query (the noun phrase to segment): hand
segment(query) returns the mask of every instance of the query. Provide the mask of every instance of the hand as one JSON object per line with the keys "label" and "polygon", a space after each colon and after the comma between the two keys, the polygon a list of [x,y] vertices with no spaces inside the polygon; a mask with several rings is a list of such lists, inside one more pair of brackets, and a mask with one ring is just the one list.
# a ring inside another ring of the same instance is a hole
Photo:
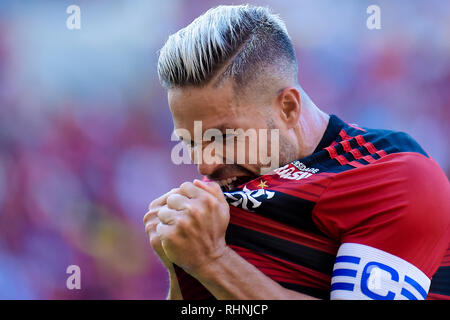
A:
{"label": "hand", "polygon": [[189,273],[193,275],[204,265],[222,256],[226,250],[225,234],[229,221],[229,207],[218,184],[213,182],[202,182],[194,179],[194,183],[186,182],[182,184],[178,190],[167,197],[165,206],[158,210],[158,217],[161,222],[157,224],[156,231],[160,238],[166,257]]}
{"label": "hand", "polygon": [[167,257],[163,249],[161,242],[160,237],[156,231],[156,228],[160,220],[158,217],[158,211],[166,205],[167,198],[178,191],[178,188],[175,188],[150,203],[148,211],[144,216],[143,221],[145,226],[145,230],[150,240],[151,245],[153,249],[156,253],[166,268],[170,270],[172,267],[172,263]]}

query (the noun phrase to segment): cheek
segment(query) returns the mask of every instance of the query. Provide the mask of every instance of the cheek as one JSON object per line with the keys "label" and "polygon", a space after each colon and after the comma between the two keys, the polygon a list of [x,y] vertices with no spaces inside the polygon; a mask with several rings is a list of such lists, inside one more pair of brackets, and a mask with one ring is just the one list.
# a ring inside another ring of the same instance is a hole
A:
{"label": "cheek", "polygon": [[269,129],[267,139],[267,144],[259,148],[259,158],[261,167],[274,169],[286,164],[297,159],[297,148],[295,144],[289,134],[283,133],[279,131],[270,131]]}
{"label": "cheek", "polygon": [[287,163],[292,161],[297,160],[298,148],[296,144],[294,143],[289,135],[280,135],[279,152],[279,159],[280,165],[283,165]]}

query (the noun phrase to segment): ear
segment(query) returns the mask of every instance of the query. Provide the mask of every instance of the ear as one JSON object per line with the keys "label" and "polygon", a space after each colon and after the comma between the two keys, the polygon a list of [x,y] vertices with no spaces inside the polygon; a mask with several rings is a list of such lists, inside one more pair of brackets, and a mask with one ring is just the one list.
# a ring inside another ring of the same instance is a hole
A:
{"label": "ear", "polygon": [[298,89],[294,87],[288,87],[283,89],[280,93],[278,97],[278,104],[280,108],[280,113],[281,119],[286,125],[288,129],[295,127],[298,123],[300,116],[301,110],[301,106],[300,93]]}

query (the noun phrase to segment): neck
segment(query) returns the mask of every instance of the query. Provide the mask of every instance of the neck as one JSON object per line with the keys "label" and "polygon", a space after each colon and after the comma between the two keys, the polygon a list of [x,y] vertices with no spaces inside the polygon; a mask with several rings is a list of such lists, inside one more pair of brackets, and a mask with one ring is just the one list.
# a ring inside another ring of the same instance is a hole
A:
{"label": "neck", "polygon": [[319,109],[304,92],[301,92],[302,109],[298,125],[294,130],[297,138],[299,149],[299,158],[303,158],[312,154],[318,145],[324,134],[328,125],[330,116]]}

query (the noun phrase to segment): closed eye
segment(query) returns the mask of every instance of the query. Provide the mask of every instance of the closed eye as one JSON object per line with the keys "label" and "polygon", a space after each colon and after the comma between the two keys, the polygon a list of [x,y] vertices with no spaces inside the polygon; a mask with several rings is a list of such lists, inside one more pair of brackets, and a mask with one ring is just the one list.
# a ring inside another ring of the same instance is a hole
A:
{"label": "closed eye", "polygon": [[[179,137],[182,142],[184,143],[188,146],[192,148],[196,147],[197,145],[198,144],[194,141],[189,139],[184,139],[183,137]],[[237,135],[233,133],[234,134],[229,134],[226,133],[222,134],[222,141],[224,142],[230,139],[234,139]]]}

